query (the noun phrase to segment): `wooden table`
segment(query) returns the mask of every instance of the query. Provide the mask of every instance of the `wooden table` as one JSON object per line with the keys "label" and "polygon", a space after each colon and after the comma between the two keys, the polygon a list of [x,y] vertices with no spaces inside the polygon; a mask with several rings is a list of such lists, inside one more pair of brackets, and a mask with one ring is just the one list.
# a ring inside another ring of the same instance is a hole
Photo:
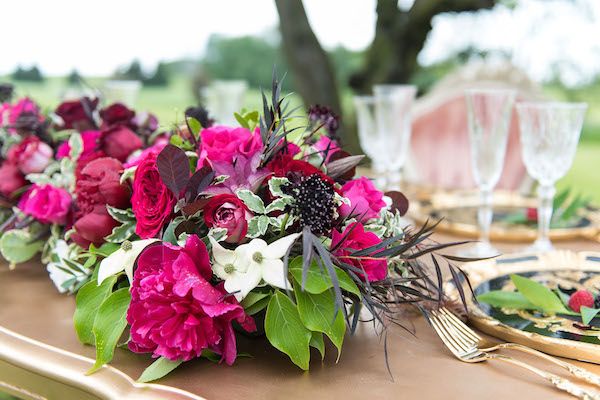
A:
{"label": "wooden table", "polygon": [[[112,365],[90,376],[83,375],[94,359],[94,349],[78,342],[71,324],[75,298],[59,294],[52,285],[43,266],[37,263],[28,263],[10,272],[4,264],[0,268],[0,389],[15,393],[24,388],[18,396],[35,399],[101,399],[105,398],[174,399],[250,400],[257,399],[377,399],[405,398],[410,399],[458,399],[505,398],[517,395],[530,399],[569,398],[551,388],[535,376],[503,363],[465,364],[454,359],[422,317],[408,314],[406,322],[416,332],[414,337],[398,328],[389,329],[388,350],[393,379],[387,373],[383,353],[383,342],[368,323],[360,326],[355,336],[346,338],[339,363],[335,363],[334,352],[331,348],[324,362],[314,353],[310,372],[304,373],[298,369],[281,353],[269,347],[265,339],[241,339],[239,345],[241,351],[250,353],[255,357],[238,359],[234,366],[216,365],[204,360],[187,363],[160,381],[160,385],[140,385],[132,383],[151,362],[151,357],[117,349]],[[600,250],[600,244],[582,241],[558,243],[556,247],[574,250]],[[562,370],[518,354],[522,358],[563,376]],[[577,363],[599,374],[600,365]],[[515,249],[515,245],[497,245],[505,252]],[[449,241],[457,238],[438,235],[436,241]]]}

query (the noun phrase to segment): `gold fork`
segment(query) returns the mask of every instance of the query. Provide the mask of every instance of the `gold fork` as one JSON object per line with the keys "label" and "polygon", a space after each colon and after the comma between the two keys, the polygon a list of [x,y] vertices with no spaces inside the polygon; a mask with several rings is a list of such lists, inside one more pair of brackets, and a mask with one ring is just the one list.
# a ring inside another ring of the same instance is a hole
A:
{"label": "gold fork", "polygon": [[555,364],[566,370],[574,376],[587,382],[595,385],[600,386],[600,376],[597,375],[585,369],[563,361],[534,349],[515,343],[502,343],[494,344],[480,337],[477,333],[464,323],[454,314],[446,308],[440,308],[437,313],[440,319],[443,319],[455,327],[458,331],[458,333],[463,335],[467,340],[471,340],[475,342],[480,350],[484,352],[489,352],[501,349],[512,349],[527,353],[538,357]]}
{"label": "gold fork", "polygon": [[578,398],[586,400],[600,400],[600,394],[585,389],[564,378],[542,370],[516,359],[503,355],[487,353],[477,347],[477,341],[468,338],[449,322],[447,317],[441,317],[441,313],[433,311],[428,314],[428,319],[436,332],[446,346],[459,360],[469,363],[473,363],[484,362],[490,360],[500,360],[511,364],[516,365],[536,374],[552,384],[556,388],[568,393]]}

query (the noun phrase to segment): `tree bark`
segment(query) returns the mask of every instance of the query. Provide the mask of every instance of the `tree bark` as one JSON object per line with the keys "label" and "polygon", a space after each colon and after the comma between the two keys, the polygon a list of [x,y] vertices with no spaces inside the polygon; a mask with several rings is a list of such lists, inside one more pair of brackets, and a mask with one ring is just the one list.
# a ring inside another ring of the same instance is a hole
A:
{"label": "tree bark", "polygon": [[349,85],[359,92],[369,92],[373,84],[382,83],[408,83],[418,68],[417,57],[424,45],[428,34],[431,30],[433,17],[443,12],[458,12],[473,11],[494,6],[496,0],[415,0],[413,6],[408,10],[398,9],[397,0],[377,0],[377,19],[375,37],[366,54],[364,66],[360,71],[351,76]]}
{"label": "tree bark", "polygon": [[341,109],[336,80],[331,63],[326,53],[323,49],[311,28],[303,5],[301,0],[275,0],[280,20],[279,28],[281,33],[283,50],[289,66],[293,73],[295,86],[306,106],[318,104],[327,106],[332,108],[334,112],[341,114]]}

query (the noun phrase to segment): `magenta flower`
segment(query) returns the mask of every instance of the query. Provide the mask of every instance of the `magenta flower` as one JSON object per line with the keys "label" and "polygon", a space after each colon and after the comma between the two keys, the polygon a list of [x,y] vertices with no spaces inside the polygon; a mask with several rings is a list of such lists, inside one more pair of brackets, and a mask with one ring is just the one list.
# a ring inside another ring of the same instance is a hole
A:
{"label": "magenta flower", "polygon": [[330,160],[332,155],[336,152],[340,150],[340,148],[336,141],[332,140],[328,136],[323,136],[311,147],[323,157],[326,156],[325,161],[327,164]]}
{"label": "magenta flower", "polygon": [[[81,133],[81,136],[83,144],[83,149],[80,158],[85,157],[93,153],[98,145],[98,140],[101,134],[101,131],[90,130],[92,131],[85,131]],[[56,154],[56,158],[59,160],[65,157],[69,156],[71,149],[68,141],[64,141],[58,148]]]}
{"label": "magenta flower", "polygon": [[209,187],[207,193],[218,194],[231,193],[235,194],[238,189],[248,189],[255,193],[265,178],[272,172],[265,168],[259,168],[261,160],[261,153],[257,152],[250,159],[242,155],[238,155],[235,163],[224,162],[213,162],[213,168],[217,176],[224,175],[228,177],[223,183],[218,185]]}
{"label": "magenta flower", "polygon": [[350,200],[350,205],[343,203],[339,210],[341,216],[345,217],[354,216],[358,221],[363,222],[373,218],[377,218],[382,208],[386,205],[383,199],[383,193],[377,189],[375,187],[371,180],[363,176],[357,179],[346,182],[342,187],[343,196]]}
{"label": "magenta flower", "polygon": [[213,127],[203,129],[200,134],[200,138],[201,146],[199,154],[199,164],[203,164],[206,159],[211,162],[221,162],[232,163],[240,156],[250,158],[261,151],[263,147],[262,140],[258,128],[253,134],[250,130],[241,127],[235,128],[224,126],[211,126]]}
{"label": "magenta flower", "polygon": [[127,320],[131,326],[130,350],[140,353],[152,352],[154,357],[162,356],[172,360],[188,360],[200,356],[204,349],[209,349],[221,355],[221,360],[230,365],[235,361],[237,354],[236,341],[232,323],[235,319],[248,333],[254,331],[256,327],[253,319],[245,314],[244,310],[233,296],[227,294],[222,285],[212,286],[210,282],[212,275],[208,252],[203,242],[197,236],[191,235],[183,248],[164,243],[146,248],[138,259],[131,290],[132,299],[127,315]]}
{"label": "magenta flower", "polygon": [[52,223],[65,224],[69,213],[72,201],[71,195],[64,189],[55,187],[51,185],[40,185],[34,184],[22,197],[18,204],[18,208],[26,214],[32,216],[42,223]]}

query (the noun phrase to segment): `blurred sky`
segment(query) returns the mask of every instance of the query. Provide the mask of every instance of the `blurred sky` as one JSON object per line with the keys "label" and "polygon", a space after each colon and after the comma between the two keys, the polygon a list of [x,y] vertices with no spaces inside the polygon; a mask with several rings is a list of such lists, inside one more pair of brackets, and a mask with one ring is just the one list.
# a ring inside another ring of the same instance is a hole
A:
{"label": "blurred sky", "polygon": [[[147,69],[153,68],[159,60],[173,60],[185,57],[201,57],[210,35],[216,33],[233,36],[273,33],[279,21],[273,0],[165,1],[152,0],[144,1],[105,0],[97,2],[62,0],[5,1],[1,6],[3,38],[0,48],[0,74],[11,73],[18,64],[26,66],[36,63],[47,75],[63,75],[75,68],[85,75],[108,75],[137,57]],[[600,0],[520,0],[514,11],[501,5],[490,11],[479,12],[476,16],[463,14],[436,16],[426,47],[419,57],[421,64],[429,65],[442,60],[466,46],[502,51],[537,80],[546,80],[558,72],[566,83],[575,84],[584,82],[600,71]],[[327,48],[340,44],[354,50],[363,49],[372,41],[376,21],[375,0],[304,0],[311,24],[322,44]],[[399,0],[400,6],[409,6],[412,0]]]}

